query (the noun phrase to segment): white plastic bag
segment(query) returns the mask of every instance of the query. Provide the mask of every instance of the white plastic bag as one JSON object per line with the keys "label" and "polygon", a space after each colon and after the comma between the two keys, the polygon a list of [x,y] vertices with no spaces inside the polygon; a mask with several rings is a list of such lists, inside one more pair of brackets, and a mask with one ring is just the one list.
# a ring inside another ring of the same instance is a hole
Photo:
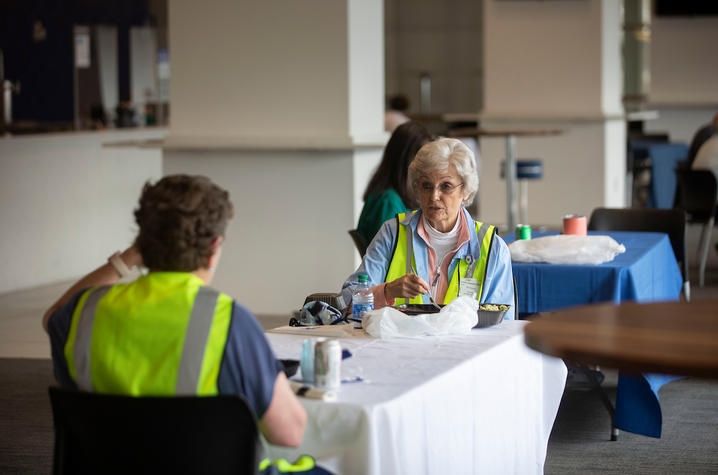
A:
{"label": "white plastic bag", "polygon": [[409,316],[391,307],[386,307],[366,313],[362,324],[365,330],[369,335],[384,339],[403,337],[416,337],[432,335],[440,335],[463,334],[469,333],[478,321],[478,300],[467,297],[458,297],[441,309],[438,313]]}
{"label": "white plastic bag", "polygon": [[555,235],[526,240],[518,240],[509,245],[512,260],[520,262],[544,262],[556,264],[591,264],[595,265],[612,261],[616,255],[625,252],[625,246],[618,244],[611,236],[599,235],[582,236],[576,235]]}

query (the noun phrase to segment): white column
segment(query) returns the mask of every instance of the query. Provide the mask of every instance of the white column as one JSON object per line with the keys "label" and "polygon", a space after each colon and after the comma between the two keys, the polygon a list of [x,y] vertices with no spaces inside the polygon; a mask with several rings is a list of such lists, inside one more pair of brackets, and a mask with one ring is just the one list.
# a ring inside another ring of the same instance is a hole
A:
{"label": "white column", "polygon": [[[565,133],[555,136],[517,137],[517,158],[541,158],[544,165],[544,179],[530,182],[528,217],[532,224],[559,224],[564,213],[588,214],[597,206],[623,206],[625,166],[625,124],[622,111],[621,24],[620,2],[613,0],[589,0],[582,2],[508,2],[484,1],[484,80],[482,126],[488,128],[560,128]],[[502,224],[505,220],[504,181],[499,179],[500,162],[505,156],[503,138],[483,138],[481,142],[483,166],[480,194],[483,220]]]}
{"label": "white column", "polygon": [[356,226],[368,177],[378,162],[386,137],[383,131],[383,13],[381,0],[274,0],[270,2],[189,1],[177,0],[169,4],[171,66],[173,80],[171,88],[172,118],[164,153],[164,173],[202,173],[229,190],[237,214],[230,226],[214,286],[225,291],[257,313],[286,313],[299,308],[308,293],[338,291],[345,277],[355,269],[357,255],[347,231]]}

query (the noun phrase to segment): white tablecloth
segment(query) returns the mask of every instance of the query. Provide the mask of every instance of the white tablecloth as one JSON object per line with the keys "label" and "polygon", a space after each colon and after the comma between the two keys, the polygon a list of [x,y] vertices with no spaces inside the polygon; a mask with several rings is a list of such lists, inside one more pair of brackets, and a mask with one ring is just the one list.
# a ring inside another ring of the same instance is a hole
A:
{"label": "white tablecloth", "polygon": [[[329,403],[301,398],[309,419],[302,446],[296,450],[267,446],[268,457],[294,459],[301,454],[312,454],[321,465],[337,473],[355,474],[368,473],[384,474],[542,473],[548,440],[564,388],[567,369],[561,360],[543,355],[528,348],[523,341],[523,321],[505,321],[500,326],[473,330],[470,335],[387,340],[364,338],[345,338],[340,340],[343,348],[350,350],[354,356],[343,361],[342,378],[362,377],[367,382],[343,383],[336,402]],[[269,332],[267,336],[278,358],[299,359],[303,336]]]}

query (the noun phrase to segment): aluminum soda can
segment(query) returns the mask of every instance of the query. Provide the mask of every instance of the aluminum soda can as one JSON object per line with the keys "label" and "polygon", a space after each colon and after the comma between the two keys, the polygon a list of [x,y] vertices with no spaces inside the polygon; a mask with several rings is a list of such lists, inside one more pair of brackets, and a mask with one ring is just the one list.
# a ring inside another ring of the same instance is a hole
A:
{"label": "aluminum soda can", "polygon": [[519,229],[517,233],[517,238],[521,240],[530,240],[532,236],[531,235],[531,229],[530,225],[522,224]]}
{"label": "aluminum soda can", "polygon": [[341,367],[342,351],[339,341],[335,339],[328,339],[330,340],[317,341],[315,345],[314,366],[314,383],[317,388],[333,390],[339,388],[341,383]]}

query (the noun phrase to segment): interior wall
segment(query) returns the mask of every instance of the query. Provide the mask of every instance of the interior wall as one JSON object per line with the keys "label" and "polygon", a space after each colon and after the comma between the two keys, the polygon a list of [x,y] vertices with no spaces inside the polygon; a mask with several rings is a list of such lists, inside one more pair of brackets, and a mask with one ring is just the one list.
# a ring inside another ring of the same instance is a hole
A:
{"label": "interior wall", "polygon": [[[563,215],[573,213],[589,215],[596,206],[624,206],[625,172],[625,125],[621,103],[622,88],[621,63],[621,8],[614,0],[591,0],[579,2],[507,2],[484,0],[484,97],[480,124],[487,129],[510,131],[557,129],[561,132],[554,135],[516,135],[517,159],[540,159],[543,163],[543,178],[528,182],[529,197],[528,224],[559,226]],[[481,137],[482,172],[480,193],[482,218],[489,222],[506,223],[506,184],[499,177],[500,165],[506,156],[505,139]]]}
{"label": "interior wall", "polygon": [[484,46],[485,61],[483,115],[524,118],[599,118],[602,114],[603,53],[602,48],[602,18],[603,1],[593,0],[578,2],[513,2],[485,1]]}
{"label": "interior wall", "polygon": [[161,178],[161,154],[159,149],[128,147],[103,147],[103,143],[163,138],[166,129],[54,134],[13,137],[0,140],[0,220],[0,264],[3,270],[0,276],[0,293],[79,277],[99,266],[116,250],[124,250],[134,240],[133,210],[145,181]]}
{"label": "interior wall", "polygon": [[718,41],[718,16],[686,17],[653,17],[651,28],[651,79],[650,102],[660,104],[672,104],[693,105],[709,103],[718,106]]}
{"label": "interior wall", "polygon": [[420,112],[420,93],[419,82],[421,74],[425,72],[431,75],[431,113],[475,113],[481,108],[482,66],[482,2],[475,0],[385,0],[385,11],[386,89],[387,95],[402,93],[410,97],[410,112]]}
{"label": "interior wall", "polygon": [[301,307],[307,295],[317,292],[339,292],[345,279],[356,267],[354,244],[346,231],[355,227],[359,212],[357,197],[364,189],[370,172],[379,162],[381,149],[357,151],[276,151],[200,151],[164,150],[164,174],[185,173],[206,175],[229,192],[235,209],[235,216],[228,226],[225,243],[213,286],[227,293],[258,314],[289,314]]}
{"label": "interior wall", "polygon": [[645,122],[645,130],[650,133],[668,133],[671,141],[689,143],[697,129],[710,122],[714,114],[718,112],[718,50],[718,16],[688,17],[653,17],[651,29],[651,89],[647,108],[658,111],[659,115],[658,119]]}
{"label": "interior wall", "polygon": [[[241,2],[177,0],[169,4],[170,32],[170,49],[172,56],[172,84],[171,91],[172,123],[169,137],[231,137],[236,141],[264,140],[275,145],[288,141],[295,145],[300,142],[349,142],[348,19],[348,1],[323,0],[256,2]],[[381,133],[380,117],[376,117],[376,132]]]}
{"label": "interior wall", "polygon": [[348,4],[348,26],[348,95],[349,132],[353,143],[363,143],[371,141],[382,135],[384,110],[382,98],[384,89],[384,63],[382,53],[384,29],[382,1],[352,0]]}

